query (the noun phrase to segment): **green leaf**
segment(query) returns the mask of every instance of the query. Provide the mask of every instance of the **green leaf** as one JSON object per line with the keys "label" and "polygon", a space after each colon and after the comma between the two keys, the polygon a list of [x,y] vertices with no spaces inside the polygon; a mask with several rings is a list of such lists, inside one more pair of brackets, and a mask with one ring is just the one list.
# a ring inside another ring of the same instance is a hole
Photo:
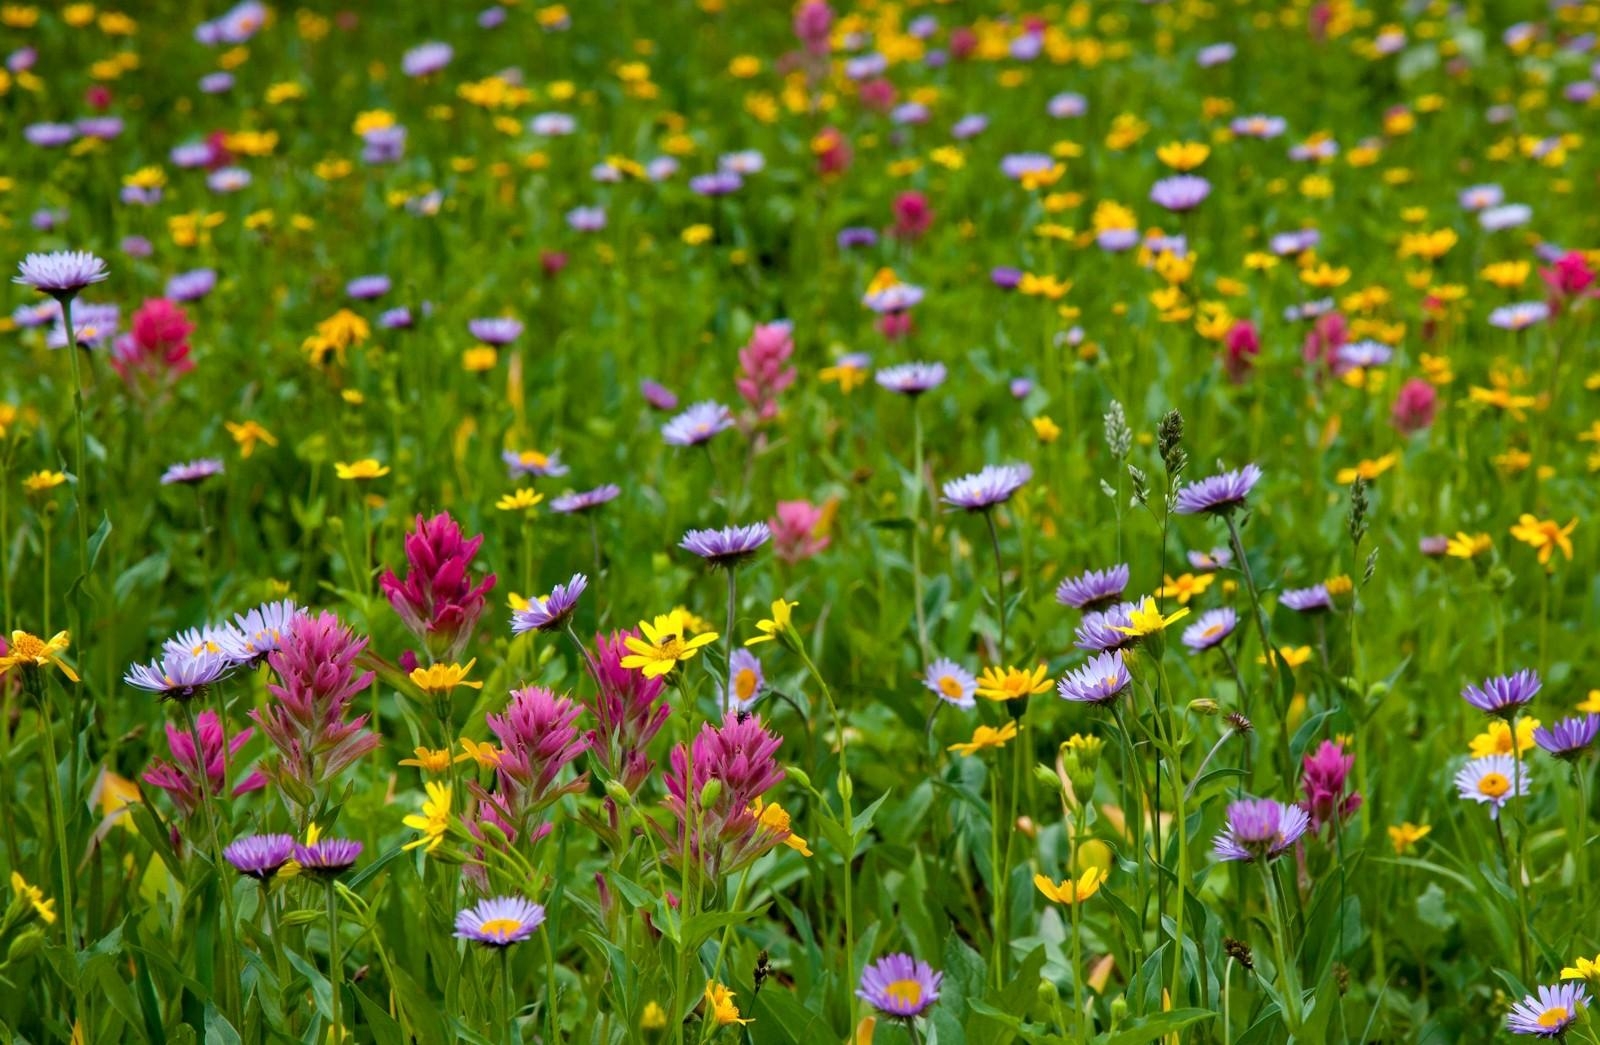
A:
{"label": "green leaf", "polygon": [[399,845],[386,852],[349,880],[346,887],[355,892],[370,881],[390,863],[404,854],[405,850]]}
{"label": "green leaf", "polygon": [[242,1040],[237,1031],[213,1004],[207,1003],[205,1011],[206,1045],[242,1045]]}
{"label": "green leaf", "polygon": [[1143,1045],[1156,1040],[1168,1034],[1214,1017],[1215,1013],[1204,1009],[1186,1008],[1158,1014],[1140,1022],[1137,1026],[1123,1029],[1102,1039],[1099,1045]]}

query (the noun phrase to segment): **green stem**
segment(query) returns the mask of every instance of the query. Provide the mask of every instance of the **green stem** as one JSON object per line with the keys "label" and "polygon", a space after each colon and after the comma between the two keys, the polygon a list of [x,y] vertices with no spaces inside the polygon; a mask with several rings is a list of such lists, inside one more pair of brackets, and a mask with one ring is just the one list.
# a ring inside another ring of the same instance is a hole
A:
{"label": "green stem", "polygon": [[991,966],[996,988],[1003,988],[1002,951],[1004,944],[1003,917],[1004,872],[1001,866],[1001,825],[1002,821],[999,788],[1000,773],[997,756],[995,764],[989,767],[991,810],[991,839],[990,848],[991,870],[991,931],[992,935]]}
{"label": "green stem", "polygon": [[1524,820],[1521,800],[1523,796],[1521,747],[1517,738],[1517,714],[1513,713],[1508,723],[1514,763],[1514,771],[1511,793],[1517,830],[1517,838],[1515,850],[1515,865],[1512,871],[1517,898],[1519,951],[1522,981],[1531,983],[1531,970],[1527,898],[1524,872],[1525,850],[1527,829]]}
{"label": "green stem", "polygon": [[556,1001],[555,958],[551,938],[551,934],[548,930],[540,934],[543,939],[546,961],[546,985],[545,1020],[546,1026],[545,1043],[558,1043],[561,1039],[558,1034],[558,1026],[556,1018]]}
{"label": "green stem", "polygon": [[997,528],[994,519],[994,509],[990,508],[984,512],[991,540],[996,572],[996,580],[998,596],[997,605],[999,633],[999,644],[996,657],[996,663],[1004,666],[1006,653],[1006,602],[1005,581]]}
{"label": "green stem", "polygon": [[913,458],[914,472],[912,486],[910,508],[912,559],[914,595],[914,609],[920,655],[924,667],[928,661],[928,642],[923,593],[920,528],[920,507],[924,468],[923,433],[922,420],[917,405],[917,399],[913,397],[911,407],[913,422]]}
{"label": "green stem", "polygon": [[[86,471],[86,429],[84,417],[84,402],[78,343],[72,317],[72,296],[59,298],[66,332],[74,390],[73,404],[75,425],[74,506],[78,544],[79,583],[86,585],[90,568],[89,561],[87,519],[88,491]],[[83,684],[74,688],[72,708],[72,744],[69,754],[69,787],[75,807],[80,772],[78,739],[82,732],[85,696]],[[86,675],[88,666],[87,637],[83,624],[81,607],[83,594],[81,588],[77,598],[70,600],[68,611],[72,638],[78,643],[78,660]]]}
{"label": "green stem", "polygon": [[[206,833],[210,844],[210,856],[218,882],[223,908],[223,925],[222,942],[224,954],[220,964],[220,1006],[225,1016],[236,1017],[234,993],[238,982],[235,965],[237,951],[235,937],[237,923],[233,900],[232,882],[226,877],[226,863],[223,856],[218,824],[221,814],[217,798],[212,792],[198,721],[191,698],[182,700],[194,746],[195,758],[195,774],[200,788]],[[224,789],[227,782],[224,775]]]}
{"label": "green stem", "polygon": [[830,687],[800,642],[796,641],[794,647],[808,671],[820,688],[828,707],[839,747],[838,753],[839,763],[837,786],[841,797],[842,824],[849,838],[850,848],[843,855],[842,897],[845,940],[845,982],[851,1027],[855,1027],[858,1003],[855,993],[854,955],[853,862],[856,839],[854,832],[852,807],[853,785],[848,772],[848,748],[844,727]]}
{"label": "green stem", "polygon": [[328,925],[329,975],[331,990],[331,1023],[329,1036],[334,1043],[341,1043],[344,1039],[341,1015],[341,998],[343,986],[343,964],[340,948],[338,925],[338,908],[334,881],[331,877],[326,883],[325,896]]}
{"label": "green stem", "polygon": [[514,1007],[511,981],[510,958],[510,947],[500,947],[500,1005],[499,1022],[503,1032],[505,1045],[511,1045],[516,1039],[514,1031]]}
{"label": "green stem", "polygon": [[[43,739],[45,762],[44,768],[47,815],[53,831],[57,856],[60,862],[60,882],[62,922],[68,948],[75,954],[79,951],[73,887],[71,852],[67,843],[65,815],[59,780],[60,765],[53,735],[53,725],[46,703],[45,695],[47,684],[42,675],[42,668],[24,668],[24,684],[32,691],[38,707],[39,729]],[[80,987],[75,979],[71,987],[75,1001],[74,1010],[81,1013],[83,1005]],[[41,853],[42,864],[46,859],[45,854]]]}
{"label": "green stem", "polygon": [[1262,859],[1259,864],[1266,892],[1270,914],[1274,951],[1280,982],[1280,992],[1285,1006],[1284,1017],[1292,1036],[1298,1035],[1301,1024],[1301,999],[1297,975],[1292,964],[1285,936],[1285,918],[1281,911],[1277,893],[1276,879],[1269,861]]}

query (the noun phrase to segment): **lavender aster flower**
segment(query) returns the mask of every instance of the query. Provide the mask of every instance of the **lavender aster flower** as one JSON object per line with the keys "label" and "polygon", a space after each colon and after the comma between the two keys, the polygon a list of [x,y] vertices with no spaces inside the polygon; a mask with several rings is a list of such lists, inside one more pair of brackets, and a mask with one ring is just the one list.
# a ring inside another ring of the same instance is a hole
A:
{"label": "lavender aster flower", "polygon": [[1534,730],[1533,736],[1536,743],[1547,752],[1558,759],[1573,761],[1584,753],[1600,733],[1600,715],[1592,713],[1579,717],[1571,717],[1560,720],[1552,727],[1539,727]]}
{"label": "lavender aster flower", "polygon": [[1241,506],[1262,475],[1261,469],[1253,463],[1243,467],[1185,485],[1178,493],[1176,499],[1176,513],[1186,515],[1204,513],[1226,515]]}
{"label": "lavender aster flower", "polygon": [[563,514],[572,514],[586,512],[607,503],[620,495],[620,487],[614,484],[607,484],[590,490],[579,492],[569,492],[554,499],[550,504],[550,510]]}
{"label": "lavender aster flower", "polygon": [[1211,185],[1206,179],[1197,175],[1179,175],[1159,180],[1152,188],[1150,195],[1151,201],[1170,211],[1183,212],[1193,209],[1205,200],[1211,191]]}
{"label": "lavender aster flower", "polygon": [[43,148],[54,148],[69,144],[77,135],[77,129],[68,123],[33,123],[24,128],[23,135],[27,143]]}
{"label": "lavender aster flower", "polygon": [[957,121],[951,128],[951,135],[956,140],[968,140],[980,134],[987,129],[989,121],[987,116],[980,114],[970,114]]}
{"label": "lavender aster flower", "polygon": [[380,312],[376,321],[379,328],[385,330],[411,330],[415,324],[415,317],[411,309],[405,306],[400,306]]}
{"label": "lavender aster flower", "polygon": [[486,344],[498,347],[502,347],[511,343],[523,333],[523,324],[515,318],[503,317],[471,319],[468,323],[469,332],[476,338]]}
{"label": "lavender aster flower", "polygon": [[198,300],[205,297],[215,288],[218,276],[215,270],[207,267],[176,274],[167,281],[164,292],[166,297],[177,302],[186,302]]}
{"label": "lavender aster flower", "polygon": [[329,838],[320,840],[310,845],[295,845],[294,858],[304,873],[314,878],[331,879],[350,869],[357,861],[363,849],[363,843],[354,840]]}
{"label": "lavender aster flower", "polygon": [[1581,982],[1568,981],[1554,986],[1538,986],[1536,995],[1528,995],[1511,1009],[1506,1018],[1506,1026],[1512,1033],[1546,1038],[1564,1039],[1568,1030],[1591,1003]]}
{"label": "lavender aster flower", "polygon": [[1500,205],[1504,199],[1504,190],[1498,184],[1481,184],[1462,190],[1458,197],[1459,205],[1466,210],[1474,212]]}
{"label": "lavender aster flower", "polygon": [[929,391],[943,383],[947,375],[946,366],[941,363],[914,362],[881,368],[875,373],[875,379],[880,386],[895,392],[914,397]]}
{"label": "lavender aster flower", "polygon": [[870,247],[878,243],[878,234],[873,228],[854,226],[842,228],[836,236],[836,244],[842,250]]}
{"label": "lavender aster flower", "polygon": [[719,530],[705,529],[690,529],[680,542],[680,547],[701,557],[713,566],[731,568],[749,557],[771,537],[767,523],[759,522],[754,524],[725,527]]}
{"label": "lavender aster flower", "polygon": [[1068,672],[1057,684],[1058,695],[1063,699],[1096,705],[1106,705],[1114,699],[1132,682],[1120,650],[1098,654],[1077,670]]}
{"label": "lavender aster flower", "polygon": [[73,297],[85,287],[105,280],[108,275],[105,262],[94,254],[84,251],[57,251],[46,254],[29,253],[19,265],[19,275],[13,277],[13,282],[29,286],[60,299]]}
{"label": "lavender aster flower", "polygon": [[1205,612],[1192,624],[1185,629],[1182,635],[1182,643],[1193,652],[1201,652],[1214,648],[1230,636],[1237,625],[1238,619],[1235,611],[1227,606]]}
{"label": "lavender aster flower", "polygon": [[743,187],[743,178],[735,171],[718,171],[691,177],[688,183],[690,190],[698,195],[709,197],[718,197],[732,194]]}
{"label": "lavender aster flower", "polygon": [[678,396],[663,385],[651,379],[643,379],[640,383],[640,391],[646,401],[652,408],[665,412],[670,412],[676,410],[679,404]]}
{"label": "lavender aster flower", "polygon": [[1324,584],[1318,584],[1307,588],[1284,590],[1279,597],[1280,604],[1296,612],[1307,614],[1326,611],[1332,609],[1332,600]]}
{"label": "lavender aster flower", "polygon": [[207,186],[214,192],[221,194],[236,192],[248,187],[252,180],[251,172],[239,167],[224,167],[207,174]]}
{"label": "lavender aster flower", "polygon": [[511,479],[516,479],[530,475],[538,477],[557,477],[567,474],[569,469],[559,460],[559,451],[554,451],[548,454],[535,450],[518,451],[504,450],[501,455],[503,462],[507,465]]}
{"label": "lavender aster flower", "polygon": [[448,43],[429,41],[408,50],[403,54],[401,61],[401,69],[404,75],[415,78],[423,77],[439,72],[449,64],[453,56],[453,49]]}
{"label": "lavender aster flower", "polygon": [[886,1016],[907,1021],[922,1014],[938,1001],[942,975],[925,962],[916,960],[908,954],[890,954],[865,968],[856,995]]}
{"label": "lavender aster flower", "polygon": [[393,283],[388,276],[379,274],[358,277],[350,281],[346,287],[346,293],[354,300],[368,300],[378,298],[390,292]]}
{"label": "lavender aster flower", "polygon": [[1209,68],[1229,62],[1235,57],[1236,51],[1235,44],[1224,42],[1203,47],[1197,54],[1196,61],[1201,68]]}
{"label": "lavender aster flower", "polygon": [[1524,669],[1513,674],[1493,677],[1486,680],[1480,685],[1469,685],[1462,692],[1462,697],[1472,706],[1490,715],[1505,718],[1511,718],[1530,702],[1541,689],[1542,683],[1538,673],[1530,669]]}
{"label": "lavender aster flower", "polygon": [[224,464],[219,458],[203,458],[188,462],[171,465],[162,475],[160,481],[161,485],[186,484],[198,484],[206,479],[224,473]]}
{"label": "lavender aster flower", "polygon": [[542,906],[517,895],[484,899],[474,906],[460,911],[456,919],[454,936],[488,946],[504,948],[527,939],[542,925],[545,919],[545,911]]}
{"label": "lavender aster flower", "polygon": [[580,206],[569,211],[566,216],[567,223],[573,230],[583,232],[592,232],[599,231],[605,228],[607,223],[607,216],[603,207],[595,206]]}
{"label": "lavender aster flower", "polygon": [[1228,567],[1233,561],[1232,551],[1225,547],[1217,547],[1208,552],[1191,550],[1187,554],[1188,561],[1194,570],[1204,572],[1209,572]]}
{"label": "lavender aster flower", "polygon": [[535,115],[529,122],[529,129],[533,134],[543,137],[557,137],[570,135],[576,131],[576,120],[571,115],[557,112],[547,112]]}
{"label": "lavender aster flower", "polygon": [[1138,639],[1122,630],[1132,627],[1132,611],[1139,607],[1133,602],[1123,602],[1102,611],[1086,613],[1075,630],[1075,646],[1083,651],[1099,653],[1131,647]]}
{"label": "lavender aster flower", "polygon": [[970,709],[976,706],[975,695],[978,681],[971,673],[952,660],[942,657],[930,662],[923,676],[923,685],[946,702],[963,709]]}
{"label": "lavender aster flower", "polygon": [[765,680],[759,659],[747,649],[741,647],[733,651],[730,666],[730,678],[723,688],[722,711],[727,712],[749,713],[765,687]]}
{"label": "lavender aster flower", "polygon": [[548,631],[561,630],[575,611],[577,603],[587,584],[587,576],[576,572],[567,584],[554,586],[548,596],[531,599],[525,609],[514,611],[512,618],[512,631],[515,636],[531,630]]}
{"label": "lavender aster flower", "polygon": [[1271,799],[1246,799],[1230,803],[1227,810],[1228,825],[1213,840],[1213,854],[1221,861],[1241,861],[1272,860],[1289,851],[1309,827],[1309,814],[1297,805],[1286,805]]}
{"label": "lavender aster flower", "polygon": [[1490,805],[1490,819],[1496,819],[1501,808],[1510,798],[1526,796],[1530,786],[1530,774],[1527,765],[1521,765],[1521,773],[1517,773],[1517,760],[1510,754],[1498,754],[1470,760],[1456,775],[1454,780],[1461,798]]}
{"label": "lavender aster flower", "polygon": [[1480,226],[1487,231],[1494,232],[1526,225],[1532,218],[1532,208],[1524,204],[1507,204],[1484,209],[1478,216]]}
{"label": "lavender aster flower", "polygon": [[266,603],[235,616],[233,626],[219,629],[216,640],[227,657],[236,663],[253,664],[265,660],[268,655],[279,649],[282,640],[302,611],[293,600],[285,599]]}
{"label": "lavender aster flower", "polygon": [[223,856],[241,874],[264,882],[274,876],[293,856],[295,845],[293,837],[286,834],[267,834],[263,835],[248,835],[238,838],[224,849]]}
{"label": "lavender aster flower", "polygon": [[233,661],[222,652],[212,648],[203,648],[195,653],[173,650],[165,651],[163,656],[147,665],[139,664],[131,666],[124,676],[124,683],[154,693],[166,700],[186,701],[200,694],[210,685],[224,677],[233,666]]}
{"label": "lavender aster flower", "polygon": [[1031,466],[1024,464],[986,465],[980,472],[967,475],[944,483],[942,487],[942,502],[969,511],[984,511],[1009,500],[1032,476]]}
{"label": "lavender aster flower", "polygon": [[1054,118],[1061,119],[1081,117],[1086,114],[1088,106],[1087,101],[1083,95],[1071,92],[1064,92],[1053,96],[1047,103],[1047,113]]}
{"label": "lavender aster flower", "polygon": [[1064,579],[1056,590],[1055,597],[1058,603],[1080,610],[1095,610],[1117,601],[1128,584],[1130,573],[1128,564],[1119,564],[1102,570],[1089,570],[1079,575]]}
{"label": "lavender aster flower", "polygon": [[705,443],[717,434],[733,426],[734,422],[732,414],[728,407],[714,401],[704,401],[693,405],[663,425],[661,433],[666,443],[675,446],[695,446]]}
{"label": "lavender aster flower", "polygon": [[1495,308],[1489,315],[1489,323],[1497,328],[1514,331],[1519,331],[1548,319],[1550,314],[1549,306],[1545,302],[1533,301],[1512,304]]}

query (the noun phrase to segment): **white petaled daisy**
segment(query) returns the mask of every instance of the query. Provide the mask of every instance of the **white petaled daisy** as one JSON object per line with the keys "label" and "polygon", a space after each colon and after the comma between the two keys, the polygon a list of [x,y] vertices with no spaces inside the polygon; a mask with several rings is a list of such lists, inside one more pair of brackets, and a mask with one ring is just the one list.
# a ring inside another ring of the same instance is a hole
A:
{"label": "white petaled daisy", "polygon": [[1470,760],[1456,775],[1455,783],[1462,798],[1489,805],[1491,818],[1497,818],[1500,809],[1509,799],[1526,795],[1530,786],[1529,771],[1525,764],[1518,775],[1516,761],[1511,754],[1498,754]]}
{"label": "white petaled daisy", "polygon": [[19,275],[13,277],[13,282],[29,286],[59,298],[72,296],[88,286],[105,280],[109,274],[104,261],[92,253],[84,251],[56,251],[47,254],[29,253],[19,265]]}
{"label": "white petaled daisy", "polygon": [[976,706],[975,696],[977,681],[972,674],[955,662],[947,658],[938,658],[928,665],[923,678],[923,685],[946,702],[963,709],[971,709]]}
{"label": "white petaled daisy", "polygon": [[484,899],[474,906],[460,911],[456,919],[454,936],[489,946],[504,948],[528,938],[545,921],[545,911],[543,907],[522,897],[510,896]]}

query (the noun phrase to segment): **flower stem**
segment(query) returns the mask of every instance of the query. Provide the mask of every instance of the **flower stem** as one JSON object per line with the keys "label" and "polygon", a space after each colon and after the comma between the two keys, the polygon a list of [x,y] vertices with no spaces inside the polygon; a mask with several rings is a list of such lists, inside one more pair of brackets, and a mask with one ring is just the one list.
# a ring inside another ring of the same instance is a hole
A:
{"label": "flower stem", "polygon": [[338,908],[334,880],[330,878],[326,883],[325,896],[328,925],[329,976],[331,989],[331,1014],[330,1037],[334,1043],[342,1042],[344,1037],[341,1016],[341,998],[343,986],[343,964],[340,948],[338,925]]}
{"label": "flower stem", "polygon": [[[1513,876],[1517,899],[1519,956],[1522,981],[1526,983],[1531,981],[1531,971],[1526,886],[1524,873],[1525,849],[1527,832],[1521,802],[1513,808],[1518,832],[1515,850],[1515,867],[1508,869]],[[1517,738],[1517,715],[1513,713],[1508,724],[1511,740],[1514,768],[1511,799],[1516,800],[1523,798],[1523,771],[1521,745]],[[1581,838],[1577,842],[1581,846]]]}
{"label": "flower stem", "polygon": [[928,642],[923,593],[920,527],[920,507],[924,467],[923,452],[923,427],[916,397],[912,397],[911,409],[913,424],[913,462],[914,472],[912,486],[910,508],[914,609],[920,655],[924,667],[928,660]]}
{"label": "flower stem", "polygon": [[221,893],[223,910],[223,930],[222,939],[224,954],[221,964],[221,1002],[219,1006],[226,1016],[232,1011],[233,993],[237,982],[234,965],[236,954],[235,932],[236,924],[231,883],[225,876],[226,863],[223,857],[218,824],[220,813],[216,797],[212,793],[207,762],[193,702],[191,699],[182,701],[193,741],[195,756],[195,773],[200,788],[207,835],[210,843],[210,855]]}
{"label": "flower stem", "polygon": [[998,597],[997,606],[999,630],[999,644],[995,661],[1001,665],[1005,664],[1006,638],[1006,602],[1005,581],[998,535],[992,507],[984,512],[990,536],[995,565]]}
{"label": "flower stem", "polygon": [[1270,915],[1274,949],[1280,983],[1280,990],[1285,1008],[1284,1016],[1292,1037],[1298,1035],[1301,1023],[1301,999],[1297,976],[1292,964],[1285,937],[1284,917],[1279,904],[1276,880],[1269,862],[1263,858],[1259,864],[1266,892]]}

